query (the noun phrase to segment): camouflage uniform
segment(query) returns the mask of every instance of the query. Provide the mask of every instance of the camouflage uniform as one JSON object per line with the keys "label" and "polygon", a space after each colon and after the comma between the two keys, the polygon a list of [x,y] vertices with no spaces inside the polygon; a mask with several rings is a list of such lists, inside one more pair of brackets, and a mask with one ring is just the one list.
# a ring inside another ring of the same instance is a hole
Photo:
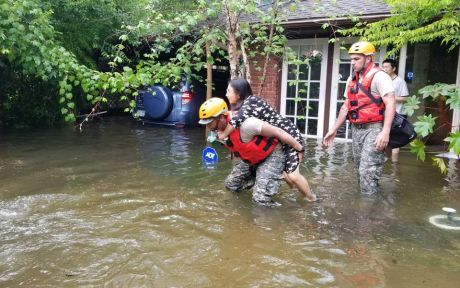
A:
{"label": "camouflage uniform", "polygon": [[359,184],[361,189],[361,192],[368,195],[376,193],[378,189],[378,182],[381,176],[384,162],[384,151],[378,151],[376,148],[375,142],[378,135],[382,129],[382,122],[376,123],[364,124],[362,128],[358,125],[352,125],[352,138],[353,160],[358,173]]}
{"label": "camouflage uniform", "polygon": [[256,166],[252,166],[240,160],[235,164],[231,172],[225,180],[225,187],[231,191],[236,192],[253,187],[252,200],[258,204],[266,206],[275,206],[279,205],[270,198],[278,193],[283,171],[285,167],[285,155],[279,143],[278,145],[268,157],[261,163]]}

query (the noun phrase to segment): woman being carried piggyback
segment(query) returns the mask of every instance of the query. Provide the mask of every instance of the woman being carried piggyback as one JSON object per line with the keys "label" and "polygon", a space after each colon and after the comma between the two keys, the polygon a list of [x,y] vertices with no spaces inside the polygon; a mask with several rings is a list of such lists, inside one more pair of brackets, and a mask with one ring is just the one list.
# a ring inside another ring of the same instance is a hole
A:
{"label": "woman being carried piggyback", "polygon": [[244,79],[235,79],[229,82],[226,95],[231,106],[231,110],[234,111],[232,118],[226,130],[218,133],[218,139],[226,139],[231,132],[240,127],[243,122],[249,118],[254,117],[268,123],[285,131],[297,140],[299,147],[294,147],[284,144],[283,146],[286,159],[286,164],[284,176],[286,181],[290,186],[295,185],[301,193],[305,196],[307,201],[311,202],[315,202],[317,198],[310,188],[308,182],[300,172],[300,163],[304,155],[304,139],[297,127],[289,119],[284,117],[274,110],[266,101],[259,97],[252,95],[252,90],[250,84]]}

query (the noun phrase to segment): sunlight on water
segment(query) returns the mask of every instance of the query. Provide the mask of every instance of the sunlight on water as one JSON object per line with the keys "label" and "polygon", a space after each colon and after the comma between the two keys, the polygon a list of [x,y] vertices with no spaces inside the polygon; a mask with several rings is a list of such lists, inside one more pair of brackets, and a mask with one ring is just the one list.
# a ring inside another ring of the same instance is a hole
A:
{"label": "sunlight on water", "polygon": [[284,184],[277,199],[283,206],[271,209],[255,206],[251,201],[250,192],[234,194],[223,189],[223,181],[232,166],[226,149],[215,146],[221,159],[216,169],[208,170],[202,166],[201,151],[206,146],[202,129],[175,129],[159,127],[140,126],[126,118],[109,118],[87,125],[81,134],[68,129],[4,133],[0,139],[0,287],[439,287],[458,287],[460,276],[457,265],[460,254],[460,233],[440,230],[428,222],[428,217],[440,213],[443,206],[460,209],[460,179],[458,162],[449,162],[449,173],[444,177],[429,163],[418,163],[410,153],[403,151],[398,164],[386,163],[380,195],[365,198],[359,194],[351,160],[351,146],[340,142],[327,151],[313,139],[309,143],[302,171],[322,201],[313,205],[303,201],[297,192]]}

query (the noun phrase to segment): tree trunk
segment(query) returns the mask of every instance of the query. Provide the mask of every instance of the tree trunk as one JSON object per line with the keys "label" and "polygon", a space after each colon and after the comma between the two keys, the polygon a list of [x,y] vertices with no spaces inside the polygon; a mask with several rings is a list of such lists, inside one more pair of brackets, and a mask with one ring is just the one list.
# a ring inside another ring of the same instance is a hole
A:
{"label": "tree trunk", "polygon": [[207,72],[207,86],[206,99],[210,99],[212,96],[212,86],[213,82],[212,75],[212,64],[210,61],[211,56],[211,52],[209,43],[206,43],[205,50],[206,48],[206,54],[207,62],[206,60]]}
{"label": "tree trunk", "polygon": [[[211,52],[209,43],[206,43],[205,48],[206,52],[206,56],[207,76],[207,83],[206,98],[207,100],[212,98],[212,87],[213,83],[212,76],[212,64],[210,61],[211,56]],[[205,141],[207,141],[207,136],[209,133],[209,129],[207,125],[206,124],[205,133]]]}
{"label": "tree trunk", "polygon": [[247,54],[245,48],[244,41],[241,41],[241,51],[243,59],[244,67],[245,67],[245,71],[244,75],[245,79],[249,82],[250,85],[251,81],[251,75],[249,62]]}
{"label": "tree trunk", "polygon": [[[262,94],[266,76],[267,71],[268,67],[268,63],[270,60],[270,51],[267,51],[265,57],[264,66],[262,72],[262,79],[260,79],[260,81],[258,89],[258,93],[259,97]],[[267,46],[270,47],[272,46],[273,38],[273,37],[275,26],[273,22],[270,26],[268,42]],[[276,0],[273,2],[274,14],[275,18],[277,18],[278,14],[278,1]]]}
{"label": "tree trunk", "polygon": [[235,14],[231,9],[230,5],[231,0],[225,1],[227,26],[228,42],[227,49],[228,47],[230,70],[230,75],[232,80],[236,78],[241,77],[241,72],[239,60],[240,57],[238,49],[238,41],[237,37],[238,27],[238,20]]}
{"label": "tree trunk", "polygon": [[[258,95],[260,96],[262,93],[266,77],[266,75],[268,67],[268,63],[270,60],[270,53],[271,52],[267,51],[265,57],[264,65],[262,73],[262,79],[260,79],[260,81],[258,89]],[[274,25],[271,25],[270,30],[270,32],[268,41],[268,45],[269,47],[272,43],[273,36],[274,30]]]}

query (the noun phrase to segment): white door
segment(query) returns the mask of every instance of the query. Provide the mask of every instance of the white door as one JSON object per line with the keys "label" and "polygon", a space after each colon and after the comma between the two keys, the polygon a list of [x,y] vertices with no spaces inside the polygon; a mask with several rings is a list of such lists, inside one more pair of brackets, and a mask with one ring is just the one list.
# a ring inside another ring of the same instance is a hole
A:
{"label": "white door", "polygon": [[[329,119],[329,130],[333,126],[338,115],[341,107],[345,100],[344,93],[345,95],[346,82],[352,71],[351,62],[348,53],[348,48],[359,39],[347,39],[342,49],[340,47],[340,43],[334,43],[334,50],[332,76],[331,99],[330,103],[331,103]],[[351,131],[349,121],[347,120],[339,129],[336,136],[336,139],[351,140]],[[375,53],[374,62],[379,63],[383,61],[386,50],[382,48]]]}
{"label": "white door", "polygon": [[324,108],[327,57],[328,39],[303,39],[289,41],[287,45],[294,50],[298,58],[307,57],[311,58],[310,65],[302,64],[303,65],[290,64],[287,60],[283,61],[281,99],[281,114],[292,120],[303,134],[307,137],[315,138],[322,137],[323,130]]}

